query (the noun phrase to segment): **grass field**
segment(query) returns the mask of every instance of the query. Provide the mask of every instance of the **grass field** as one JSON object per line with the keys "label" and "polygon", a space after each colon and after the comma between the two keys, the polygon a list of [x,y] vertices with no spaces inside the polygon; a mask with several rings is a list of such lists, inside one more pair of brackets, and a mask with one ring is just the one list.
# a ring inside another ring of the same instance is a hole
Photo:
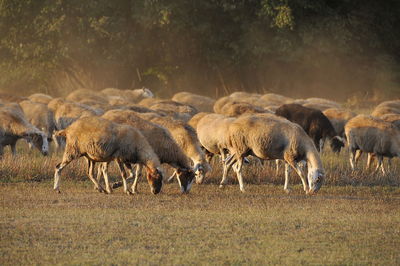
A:
{"label": "grass field", "polygon": [[0,231],[0,265],[31,264],[296,264],[367,264],[400,265],[400,196],[398,159],[393,161],[391,174],[384,176],[361,170],[354,174],[349,171],[347,155],[343,154],[339,158],[327,152],[323,159],[327,174],[327,181],[316,196],[307,196],[303,193],[298,177],[292,174],[293,192],[288,195],[283,192],[283,175],[274,176],[272,167],[246,167],[244,174],[246,182],[246,193],[240,193],[236,181],[222,190],[217,187],[220,171],[216,165],[206,184],[194,186],[188,195],[181,195],[177,184],[165,184],[162,194],[152,195],[146,182],[139,183],[140,195],[125,196],[120,188],[110,195],[101,194],[93,190],[93,186],[85,176],[83,161],[75,163],[66,168],[62,176],[61,195],[52,191],[52,173],[60,155],[44,158],[33,152],[25,152],[16,159],[6,156],[0,163],[0,204],[1,208]]}

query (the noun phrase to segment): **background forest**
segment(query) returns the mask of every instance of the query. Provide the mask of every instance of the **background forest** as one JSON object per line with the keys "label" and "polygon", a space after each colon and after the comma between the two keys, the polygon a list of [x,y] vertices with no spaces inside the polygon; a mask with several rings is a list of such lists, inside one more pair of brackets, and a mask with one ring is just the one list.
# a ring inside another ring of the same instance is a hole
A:
{"label": "background forest", "polygon": [[400,1],[394,0],[210,0],[96,0],[0,0],[0,88],[5,91],[27,94],[40,91],[52,94],[65,94],[76,88],[102,89],[108,87],[116,87],[124,89],[146,86],[160,96],[170,96],[173,92],[182,90],[217,96],[236,90],[259,92],[269,91],[282,93],[293,97],[322,96],[343,100],[352,95],[387,98],[400,95]]}

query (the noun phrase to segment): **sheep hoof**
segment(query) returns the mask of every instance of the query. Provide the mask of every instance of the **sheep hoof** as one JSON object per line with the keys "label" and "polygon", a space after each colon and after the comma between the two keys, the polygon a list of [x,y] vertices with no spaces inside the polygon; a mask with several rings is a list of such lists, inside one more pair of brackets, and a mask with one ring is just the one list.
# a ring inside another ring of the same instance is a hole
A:
{"label": "sheep hoof", "polygon": [[220,184],[219,187],[221,189],[225,188],[225,185],[224,184]]}
{"label": "sheep hoof", "polygon": [[55,189],[56,193],[60,194],[62,192],[58,189]]}
{"label": "sheep hoof", "polygon": [[128,195],[132,195],[134,194],[130,191],[128,190],[124,192]]}
{"label": "sheep hoof", "polygon": [[241,192],[244,193],[247,191],[244,189],[240,189]]}
{"label": "sheep hoof", "polygon": [[283,190],[288,194],[289,194],[293,191],[289,188],[287,188]]}

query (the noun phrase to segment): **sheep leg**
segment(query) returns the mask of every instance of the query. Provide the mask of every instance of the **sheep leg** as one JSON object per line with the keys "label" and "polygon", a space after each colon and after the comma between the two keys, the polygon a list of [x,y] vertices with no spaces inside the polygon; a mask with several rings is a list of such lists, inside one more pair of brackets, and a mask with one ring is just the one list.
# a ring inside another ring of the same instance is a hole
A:
{"label": "sheep leg", "polygon": [[288,163],[285,163],[285,180],[284,189],[286,193],[290,193],[291,189],[288,187],[289,183],[290,166]]}
{"label": "sheep leg", "polygon": [[301,168],[302,167],[298,164],[292,163],[287,161],[292,168],[294,169],[301,179],[303,186],[303,188],[306,193],[308,193],[309,189],[309,187],[303,171]]}
{"label": "sheep leg", "polygon": [[88,176],[90,180],[94,183],[96,189],[100,192],[104,192],[104,190],[100,184],[97,181],[94,177],[95,162],[92,161],[88,159]]}
{"label": "sheep leg", "polygon": [[[111,162],[103,162],[101,166],[101,171],[103,175],[103,177],[105,184],[106,189],[105,190],[107,194],[111,194],[112,193],[112,189],[109,182],[108,171],[109,163]],[[99,170],[100,172],[100,167]]]}
{"label": "sheep leg", "polygon": [[167,183],[173,182],[172,181],[177,174],[176,169],[171,176],[167,179]]}
{"label": "sheep leg", "polygon": [[381,168],[382,174],[386,175],[385,174],[385,170],[383,164],[383,157],[379,155],[377,155],[378,162],[375,170],[374,171],[375,174],[379,169],[380,168]]}
{"label": "sheep leg", "polygon": [[227,162],[223,162],[223,173],[222,180],[221,180],[219,188],[223,188],[226,184],[227,183],[227,179],[228,173],[233,164],[236,162],[236,158],[235,160],[234,157],[231,157]]}
{"label": "sheep leg", "polygon": [[11,144],[10,145],[11,151],[13,156],[16,156],[16,142]]}
{"label": "sheep leg", "polygon": [[319,141],[319,150],[321,154],[322,152],[324,147],[325,141],[322,137]]}
{"label": "sheep leg", "polygon": [[233,166],[233,168],[236,173],[239,184],[240,190],[241,192],[245,192],[243,182],[243,178],[241,172],[242,167],[243,163],[243,157],[240,157]]}
{"label": "sheep leg", "polygon": [[366,168],[368,170],[370,168],[371,164],[375,157],[376,156],[372,153],[368,153],[367,163]]}
{"label": "sheep leg", "polygon": [[356,152],[358,151],[352,150],[350,152],[350,164],[353,172],[355,171],[356,163],[357,163],[356,156]]}
{"label": "sheep leg", "polygon": [[276,171],[276,175],[280,174],[279,173],[280,164],[280,160],[278,159],[275,160]]}
{"label": "sheep leg", "polygon": [[64,156],[62,162],[56,165],[54,177],[54,185],[53,189],[59,193],[60,193],[59,187],[60,177],[61,172],[65,166],[67,166],[70,162],[74,160],[75,158],[71,156]]}
{"label": "sheep leg", "polygon": [[133,193],[138,193],[137,186],[138,181],[142,171],[143,167],[143,165],[139,164],[137,164],[136,167],[136,175],[133,183],[131,187],[132,194]]}
{"label": "sheep leg", "polygon": [[123,163],[121,161],[117,161],[117,164],[121,174],[122,182],[123,180],[124,193],[129,194],[127,195],[133,194],[128,190],[127,185],[126,178],[127,174],[126,176],[126,171],[125,171]]}

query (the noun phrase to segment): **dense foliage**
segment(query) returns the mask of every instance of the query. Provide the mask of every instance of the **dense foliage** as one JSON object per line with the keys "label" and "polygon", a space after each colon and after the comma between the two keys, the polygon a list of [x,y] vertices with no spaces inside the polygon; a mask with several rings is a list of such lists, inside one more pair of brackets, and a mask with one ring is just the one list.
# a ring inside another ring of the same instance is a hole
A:
{"label": "dense foliage", "polygon": [[0,0],[0,88],[25,93],[41,90],[50,93],[65,93],[75,88],[82,87],[97,89],[108,87],[129,88],[147,86],[162,95],[169,95],[176,90],[185,90],[220,95],[232,90],[271,91],[300,96],[307,94],[335,96],[342,99],[351,92],[380,92],[387,95],[400,94],[399,64],[400,58],[400,1],[394,0],[379,1],[373,0],[148,0],[85,1],[76,0]]}

